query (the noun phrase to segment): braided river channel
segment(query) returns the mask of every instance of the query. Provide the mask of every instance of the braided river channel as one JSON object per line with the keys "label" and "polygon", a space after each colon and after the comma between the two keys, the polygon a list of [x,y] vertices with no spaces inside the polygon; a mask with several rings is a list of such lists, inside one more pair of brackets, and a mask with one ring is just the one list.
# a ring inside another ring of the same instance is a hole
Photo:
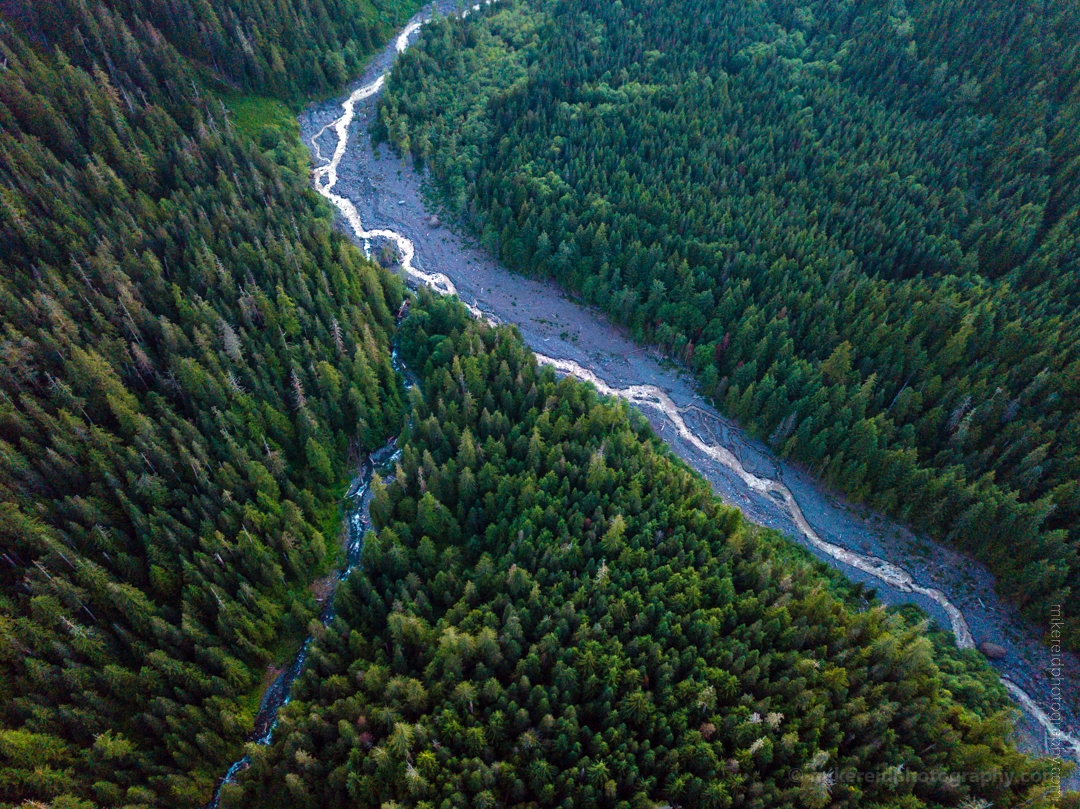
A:
{"label": "braided river channel", "polygon": [[671,449],[708,480],[722,500],[741,509],[751,521],[776,529],[855,581],[872,587],[883,604],[915,603],[954,634],[958,647],[971,648],[988,641],[1005,647],[1006,657],[992,662],[1019,708],[1018,745],[1029,752],[1080,761],[1080,660],[1074,655],[1055,655],[1039,640],[1042,630],[1019,616],[1013,606],[996,598],[993,576],[979,563],[883,517],[849,505],[794,464],[779,459],[698,395],[692,378],[651,350],[635,343],[601,313],[576,302],[552,284],[511,273],[465,235],[438,223],[425,194],[426,180],[411,164],[372,143],[368,131],[386,75],[431,12],[426,10],[415,17],[371,64],[347,97],[311,107],[300,116],[301,133],[312,154],[314,188],[338,209],[340,227],[370,254],[390,242],[396,250],[398,264],[410,283],[458,297],[476,315],[494,323],[515,324],[542,364],[594,384],[600,393],[623,398],[643,413]]}

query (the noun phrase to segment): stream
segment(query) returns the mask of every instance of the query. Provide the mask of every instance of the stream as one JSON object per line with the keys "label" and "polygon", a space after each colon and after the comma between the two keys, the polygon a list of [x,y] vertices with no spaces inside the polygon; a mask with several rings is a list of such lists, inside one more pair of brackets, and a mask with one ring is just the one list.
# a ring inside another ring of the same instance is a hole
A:
{"label": "stream", "polygon": [[[336,613],[334,607],[334,592],[338,583],[360,564],[364,535],[370,527],[370,484],[375,471],[385,474],[400,455],[393,441],[369,456],[345,496],[347,528],[344,566],[333,576],[331,592],[321,611],[320,620],[324,626],[329,625]],[[290,702],[292,684],[305,667],[312,638],[308,635],[288,667],[280,672],[263,694],[253,730],[247,740],[262,745],[271,744],[277,723],[279,710]],[[231,765],[215,786],[213,797],[202,809],[218,809],[222,788],[249,766],[249,758],[245,755]]]}
{"label": "stream", "polygon": [[[383,53],[375,58],[353,91],[344,100],[312,106],[301,117],[301,130],[316,163],[312,175],[315,189],[338,209],[351,234],[370,256],[373,240],[387,240],[397,248],[400,268],[409,281],[461,299],[475,316],[516,326],[541,363],[595,385],[600,393],[622,398],[641,410],[664,441],[708,481],[725,502],[740,508],[752,522],[778,529],[854,580],[875,588],[878,599],[889,606],[913,601],[953,632],[958,648],[973,648],[986,640],[1003,646],[1007,656],[992,662],[1021,711],[1016,741],[1024,751],[1080,761],[1080,660],[1073,654],[1053,652],[1039,640],[1043,630],[1019,616],[1014,606],[997,598],[992,575],[978,562],[876,514],[853,507],[814,481],[805,470],[773,456],[769,449],[709,405],[695,390],[693,379],[648,348],[636,344],[601,314],[569,298],[554,284],[511,274],[466,236],[440,225],[425,201],[425,179],[403,160],[379,152],[366,132],[388,70],[430,13],[426,10],[415,16]],[[331,131],[337,140],[329,157],[322,152]],[[447,14],[453,7],[444,1],[439,9]],[[381,223],[367,230],[364,221]],[[1080,778],[1067,779],[1074,789]]]}

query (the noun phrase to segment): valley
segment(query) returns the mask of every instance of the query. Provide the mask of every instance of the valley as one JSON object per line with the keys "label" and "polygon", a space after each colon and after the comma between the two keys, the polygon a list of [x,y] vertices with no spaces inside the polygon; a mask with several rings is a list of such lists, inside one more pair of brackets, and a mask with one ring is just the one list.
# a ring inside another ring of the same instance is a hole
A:
{"label": "valley", "polygon": [[510,273],[470,239],[436,219],[423,178],[406,162],[372,144],[368,129],[384,74],[423,18],[419,15],[371,65],[345,103],[333,102],[310,108],[301,118],[302,135],[312,149],[316,188],[338,207],[353,236],[369,253],[388,241],[395,245],[402,270],[415,283],[423,283],[444,294],[457,294],[475,315],[515,325],[541,361],[595,384],[601,393],[621,396],[639,408],[674,451],[710,482],[718,495],[760,525],[776,528],[854,580],[874,589],[884,604],[916,603],[955,635],[961,649],[988,641],[1005,647],[1007,655],[994,663],[1023,710],[1022,749],[1046,755],[1049,739],[1080,762],[1080,739],[1076,722],[1080,664],[1075,655],[1064,655],[1068,696],[1066,720],[1055,724],[1043,708],[1051,694],[1050,651],[1038,641],[1038,631],[993,592],[993,577],[977,562],[909,531],[891,520],[850,506],[814,482],[803,470],[779,459],[704,401],[694,388],[693,378],[651,350],[637,345],[601,314],[568,298],[556,285]]}

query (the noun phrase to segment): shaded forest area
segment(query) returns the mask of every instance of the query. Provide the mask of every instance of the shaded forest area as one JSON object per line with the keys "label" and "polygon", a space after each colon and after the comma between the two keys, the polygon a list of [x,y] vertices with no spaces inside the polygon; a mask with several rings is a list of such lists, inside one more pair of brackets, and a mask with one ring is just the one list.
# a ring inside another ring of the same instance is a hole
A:
{"label": "shaded forest area", "polygon": [[[95,7],[106,8],[127,26],[131,46],[160,46],[162,38],[197,71],[197,77],[185,71],[172,77],[174,81],[203,79],[232,88],[299,102],[336,91],[360,71],[366,59],[380,47],[418,3],[407,0],[255,0],[108,0],[105,4],[74,1],[36,3],[31,0],[0,0],[0,13],[46,51],[59,48],[75,61],[101,61],[103,69],[117,54],[96,49],[79,16],[94,13]],[[137,92],[140,75],[132,75],[129,90]]]}
{"label": "shaded forest area", "polygon": [[[779,452],[801,463],[854,498],[976,555],[995,571],[1000,591],[1045,625],[1049,604],[1069,604],[1080,576],[1080,146],[1080,9],[1074,0],[835,2],[779,0],[748,4],[713,0],[544,0],[500,4],[462,21],[449,18],[429,26],[389,79],[374,132],[430,167],[449,205],[505,263],[522,271],[556,279],[697,373],[703,390]],[[1065,637],[1080,644],[1080,618],[1069,609]]]}
{"label": "shaded forest area", "polygon": [[[426,295],[399,331],[402,359],[421,376],[399,444],[403,454],[390,479],[376,481],[362,563],[338,590],[336,619],[319,633],[270,747],[248,745],[252,766],[223,792],[222,807],[526,807],[891,807],[1052,805],[1058,796],[1041,780],[1052,763],[1026,758],[1002,744],[1007,696],[986,661],[975,651],[958,652],[943,632],[928,639],[923,621],[866,605],[861,590],[772,532],[757,528],[714,498],[709,485],[675,458],[634,409],[538,365],[514,329],[473,322],[459,303]],[[836,777],[858,771],[857,782]]]}
{"label": "shaded forest area", "polygon": [[[0,2],[0,549],[0,805],[187,807],[201,805],[251,729],[269,664],[291,655],[319,608],[307,585],[339,557],[340,494],[359,457],[399,430],[403,400],[388,348],[403,287],[331,230],[333,212],[308,187],[308,161],[272,127],[258,145],[235,127],[217,92],[240,86],[289,98],[339,85],[347,73],[319,66],[346,57],[353,67],[401,14],[401,9],[329,2],[157,3]],[[282,60],[290,73],[282,84],[264,67]]]}

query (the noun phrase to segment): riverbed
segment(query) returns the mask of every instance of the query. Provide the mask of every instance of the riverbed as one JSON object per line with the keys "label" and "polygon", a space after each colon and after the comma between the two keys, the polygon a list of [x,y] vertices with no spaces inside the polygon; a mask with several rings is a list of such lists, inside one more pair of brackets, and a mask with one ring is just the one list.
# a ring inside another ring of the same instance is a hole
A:
{"label": "riverbed", "polygon": [[1080,660],[1074,655],[1063,656],[1064,681],[1057,683],[1066,699],[1060,723],[1046,716],[1054,683],[1049,674],[1052,654],[1039,640],[1041,631],[995,595],[992,575],[978,562],[907,530],[896,522],[845,503],[842,497],[815,482],[802,468],[782,460],[698,395],[692,378],[651,349],[638,345],[601,313],[572,300],[554,284],[510,273],[466,235],[444,225],[433,226],[430,215],[441,213],[425,204],[424,177],[384,146],[374,147],[368,133],[384,74],[418,28],[421,14],[371,64],[347,98],[314,106],[301,115],[301,134],[312,151],[315,187],[339,208],[339,226],[363,248],[377,251],[386,240],[395,244],[403,272],[445,293],[455,293],[477,314],[517,326],[528,345],[542,358],[579,377],[592,379],[602,391],[622,396],[638,407],[673,451],[707,479],[721,500],[742,510],[751,522],[777,529],[853,579],[874,588],[884,604],[916,603],[956,636],[961,647],[990,641],[1005,647],[1008,656],[993,663],[1024,710],[1018,730],[1022,749],[1045,755],[1056,732],[1059,752],[1080,761]]}

